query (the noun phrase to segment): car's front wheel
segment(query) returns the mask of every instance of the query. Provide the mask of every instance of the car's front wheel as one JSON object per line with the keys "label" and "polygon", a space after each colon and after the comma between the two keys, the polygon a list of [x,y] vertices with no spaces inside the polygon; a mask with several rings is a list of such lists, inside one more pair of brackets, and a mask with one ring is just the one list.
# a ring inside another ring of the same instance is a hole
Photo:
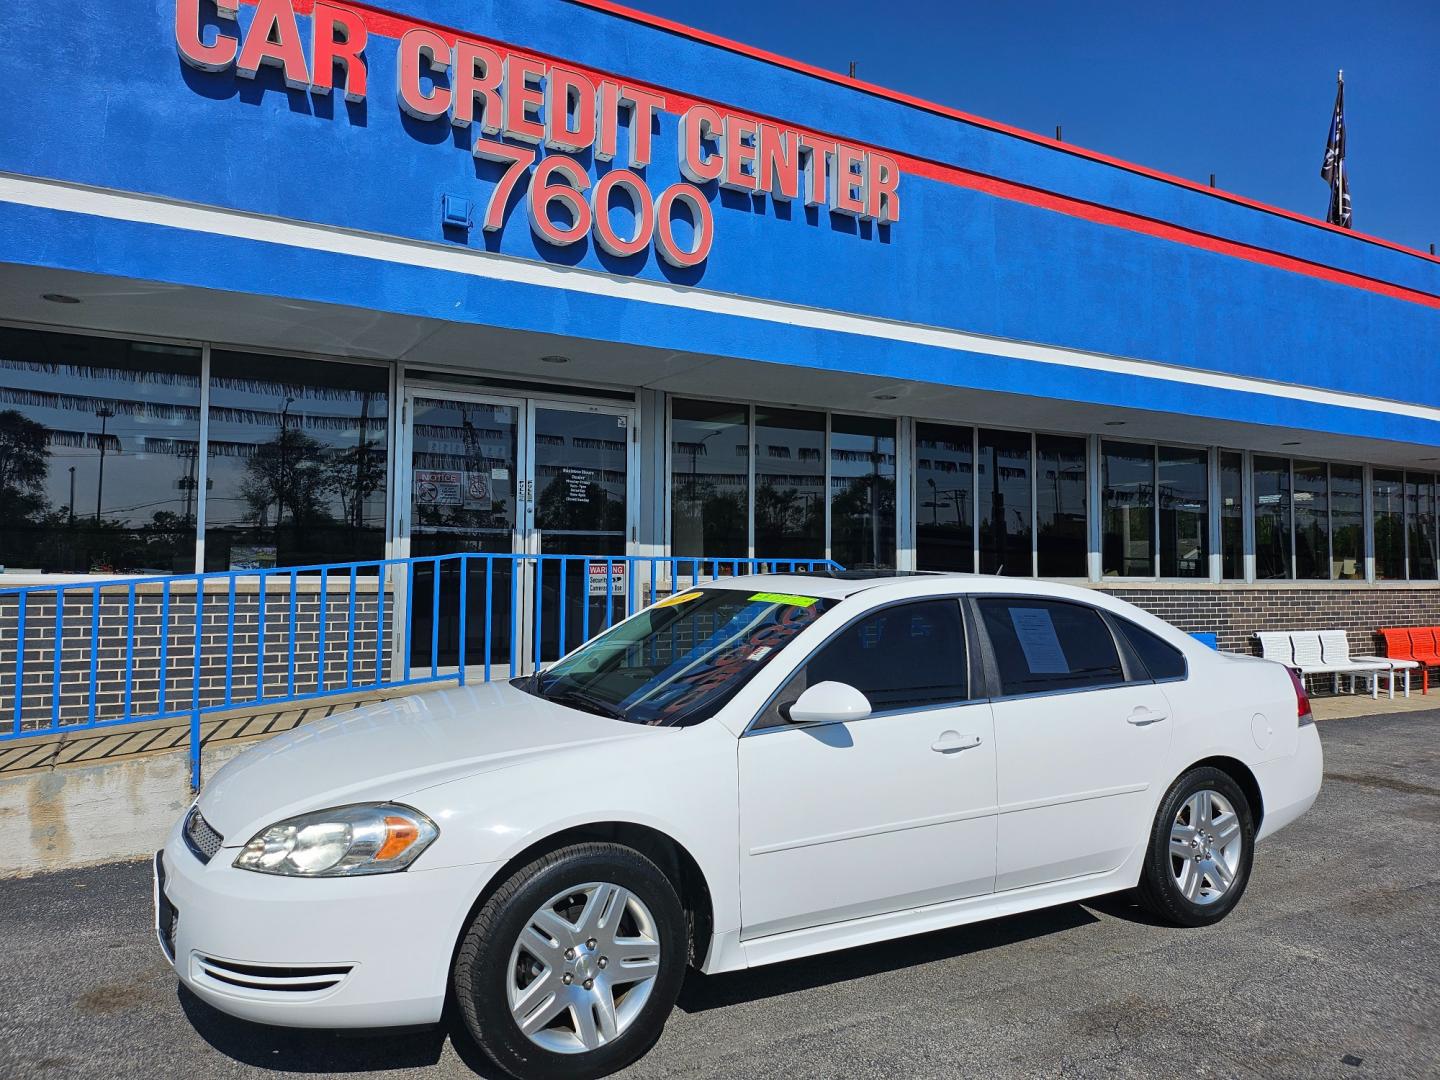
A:
{"label": "car's front wheel", "polygon": [[1253,812],[1245,793],[1229,774],[1210,766],[1189,770],[1175,782],[1162,801],[1155,820],[1138,891],[1139,902],[1155,916],[1178,926],[1197,927],[1217,923],[1235,907],[1247,886],[1253,858],[1255,828]]}
{"label": "car's front wheel", "polygon": [[649,859],[632,849],[609,843],[584,843],[548,853],[511,875],[478,911],[461,942],[454,970],[454,991],[469,1033],[494,1062],[521,1080],[602,1077],[637,1060],[655,1043],[678,995],[688,957],[685,913],[670,879]]}

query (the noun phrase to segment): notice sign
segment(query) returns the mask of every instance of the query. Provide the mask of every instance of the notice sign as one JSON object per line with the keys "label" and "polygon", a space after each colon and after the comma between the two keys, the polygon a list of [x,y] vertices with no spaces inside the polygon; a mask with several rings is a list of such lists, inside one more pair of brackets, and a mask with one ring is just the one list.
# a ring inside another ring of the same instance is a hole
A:
{"label": "notice sign", "polygon": [[466,474],[465,491],[465,506],[469,509],[489,510],[491,504],[490,481],[483,473],[471,472]]}
{"label": "notice sign", "polygon": [[588,564],[588,593],[591,597],[607,595],[607,565],[609,569],[608,581],[610,594],[616,596],[624,596],[626,591],[627,571],[627,564],[623,562],[601,562]]}
{"label": "notice sign", "polygon": [[415,470],[413,483],[415,502],[423,506],[458,506],[462,504],[462,473],[455,471]]}
{"label": "notice sign", "polygon": [[1030,672],[1034,674],[1068,673],[1070,669],[1054,627],[1050,612],[1044,608],[1015,608],[1010,609],[1011,620]]}
{"label": "notice sign", "polygon": [[562,469],[565,486],[565,501],[572,503],[586,503],[590,502],[589,489],[595,471],[587,469],[566,467]]}

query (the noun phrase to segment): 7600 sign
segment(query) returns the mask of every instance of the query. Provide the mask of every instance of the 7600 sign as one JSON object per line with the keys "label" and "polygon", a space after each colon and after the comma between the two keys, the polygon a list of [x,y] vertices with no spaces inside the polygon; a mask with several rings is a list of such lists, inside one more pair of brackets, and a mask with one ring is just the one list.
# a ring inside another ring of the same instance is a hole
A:
{"label": "7600 sign", "polygon": [[[593,182],[579,162],[563,154],[549,154],[537,162],[536,149],[478,138],[473,151],[476,157],[506,165],[494,188],[482,222],[484,230],[493,231],[503,227],[506,209],[517,185],[530,172],[527,204],[532,230],[545,241],[558,246],[571,245],[592,232],[598,245],[612,256],[623,257],[638,254],[653,242],[664,261],[678,268],[694,267],[708,258],[714,235],[713,213],[699,189],[688,183],[673,184],[653,197],[643,178],[629,169],[612,169]],[[615,228],[610,215],[613,194],[629,201],[633,215],[632,235],[622,236]],[[676,203],[686,206],[693,228],[689,245],[682,244],[675,234]],[[551,206],[559,203],[569,223],[562,225],[552,220]]]}

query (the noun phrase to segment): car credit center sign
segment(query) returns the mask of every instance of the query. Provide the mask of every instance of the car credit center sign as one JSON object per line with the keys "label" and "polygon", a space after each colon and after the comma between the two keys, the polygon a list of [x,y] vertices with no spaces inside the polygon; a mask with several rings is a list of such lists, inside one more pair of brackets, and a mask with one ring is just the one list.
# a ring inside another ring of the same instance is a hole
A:
{"label": "car credit center sign", "polygon": [[[407,23],[398,40],[397,106],[418,120],[476,128],[472,154],[502,166],[482,218],[484,230],[501,229],[516,186],[529,182],[524,200],[533,232],[552,245],[567,246],[590,234],[604,251],[620,257],[638,254],[653,243],[661,257],[677,268],[694,267],[708,258],[714,239],[714,212],[698,186],[713,181],[736,191],[757,193],[883,224],[899,220],[899,166],[891,156],[703,103],[685,103],[678,122],[679,169],[686,180],[653,193],[638,171],[651,163],[653,117],[671,110],[666,94],[420,24]],[[264,64],[279,68],[288,86],[323,95],[338,87],[351,102],[367,99],[367,20],[379,14],[315,0],[258,0],[247,32],[241,33],[235,0],[176,0],[175,35],[181,57],[194,68],[253,78]],[[627,199],[633,211],[631,228],[616,230],[609,211],[615,198]],[[600,162],[624,161],[593,180],[575,155],[588,151]],[[685,241],[674,228],[681,207],[693,224]],[[310,11],[308,50],[297,22],[297,9]],[[202,4],[216,15],[217,29],[202,24]],[[343,88],[335,86],[336,69],[343,71]],[[629,138],[620,138],[623,114]]]}

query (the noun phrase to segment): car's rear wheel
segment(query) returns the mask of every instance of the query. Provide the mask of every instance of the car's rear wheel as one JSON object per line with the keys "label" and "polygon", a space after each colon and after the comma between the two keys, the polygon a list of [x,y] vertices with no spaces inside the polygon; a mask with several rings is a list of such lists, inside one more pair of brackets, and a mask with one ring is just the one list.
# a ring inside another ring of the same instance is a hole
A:
{"label": "car's rear wheel", "polygon": [[1240,900],[1248,883],[1253,857],[1255,827],[1253,813],[1245,793],[1227,773],[1212,767],[1202,767],[1183,774],[1172,786],[1158,809],[1138,890],[1139,902],[1159,919],[1181,926],[1194,927],[1213,924],[1226,916]]}
{"label": "car's rear wheel", "polygon": [[653,862],[633,849],[607,843],[584,843],[547,854],[512,874],[480,908],[462,940],[454,970],[454,990],[469,1033],[495,1063],[520,1080],[598,1077],[614,1072],[641,1057],[656,1041],[679,993],[688,954],[684,911],[673,884]]}

